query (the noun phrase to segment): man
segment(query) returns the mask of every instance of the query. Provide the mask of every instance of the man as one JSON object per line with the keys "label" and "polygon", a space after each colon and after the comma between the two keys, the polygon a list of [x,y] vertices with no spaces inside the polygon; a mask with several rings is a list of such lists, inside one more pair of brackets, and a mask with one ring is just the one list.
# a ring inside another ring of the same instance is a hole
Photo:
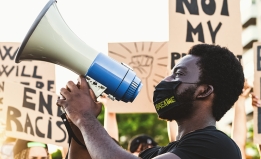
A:
{"label": "man", "polygon": [[[154,147],[146,150],[140,153],[139,157],[144,158],[167,159],[201,159],[205,158],[228,159],[241,159],[241,154],[239,148],[232,139],[220,131],[216,130],[215,124],[233,105],[237,101],[238,97],[242,92],[244,81],[243,68],[232,52],[225,48],[215,45],[199,44],[192,47],[189,51],[187,56],[183,57],[177,65],[173,69],[173,73],[158,84],[155,89],[153,99],[155,108],[158,114],[159,118],[170,121],[176,120],[178,127],[177,141],[171,143],[164,147]],[[78,127],[81,133],[88,151],[86,152],[91,158],[96,159],[114,158],[118,159],[135,159],[137,157],[118,146],[112,141],[110,137],[96,118],[99,114],[101,110],[101,103],[97,102],[84,77],[80,77],[76,86],[71,80],[67,84],[66,88],[62,88],[60,93],[63,98],[57,100],[57,105],[63,107],[71,121]],[[74,149],[75,153],[71,151],[71,156],[77,153],[77,149]]]}

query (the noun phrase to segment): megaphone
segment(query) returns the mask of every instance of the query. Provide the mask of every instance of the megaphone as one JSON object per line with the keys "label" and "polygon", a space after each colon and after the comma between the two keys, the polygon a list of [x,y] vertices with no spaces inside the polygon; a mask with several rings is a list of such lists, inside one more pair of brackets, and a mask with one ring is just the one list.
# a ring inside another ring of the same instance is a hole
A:
{"label": "megaphone", "polygon": [[64,67],[74,72],[79,75],[85,75],[87,81],[97,97],[99,97],[102,93],[106,93],[110,99],[126,102],[133,102],[133,101],[141,90],[142,86],[141,80],[137,77],[135,72],[127,65],[119,62],[102,53],[100,53],[95,50],[82,41],[67,25],[60,14],[57,8],[55,0],[49,0],[35,20],[25,37],[16,54],[15,61],[17,64],[21,61],[36,60],[50,62]]}

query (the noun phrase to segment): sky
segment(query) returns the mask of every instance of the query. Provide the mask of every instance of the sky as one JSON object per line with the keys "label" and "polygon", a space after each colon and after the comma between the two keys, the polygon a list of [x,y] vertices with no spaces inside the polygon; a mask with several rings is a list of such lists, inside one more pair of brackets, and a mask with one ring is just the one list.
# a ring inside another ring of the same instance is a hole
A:
{"label": "sky", "polygon": [[[168,0],[162,0],[105,0],[57,0],[57,7],[62,17],[73,32],[88,45],[98,51],[107,54],[107,42],[123,42],[146,41],[168,41]],[[42,9],[49,0],[0,0],[0,42],[22,42],[30,27]],[[60,88],[65,86],[66,82],[70,80],[76,81],[78,76],[74,73],[60,66],[56,66],[56,91],[58,92]]]}

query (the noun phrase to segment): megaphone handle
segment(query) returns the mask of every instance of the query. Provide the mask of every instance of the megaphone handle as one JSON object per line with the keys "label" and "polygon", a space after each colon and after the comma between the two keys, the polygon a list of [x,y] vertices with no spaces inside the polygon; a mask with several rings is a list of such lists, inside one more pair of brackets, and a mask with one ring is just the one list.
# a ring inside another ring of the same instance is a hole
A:
{"label": "megaphone handle", "polygon": [[[66,116],[66,113],[63,113],[61,116],[63,122],[67,130],[69,139],[69,146],[68,146],[70,149],[71,140],[72,138],[80,145],[85,148],[87,147],[79,141],[79,140],[75,135]],[[68,151],[65,159],[68,159],[69,149],[68,150]],[[62,110],[64,111],[63,108]]]}
{"label": "megaphone handle", "polygon": [[93,91],[96,97],[97,98],[108,88],[95,80],[88,76],[86,76],[86,80],[88,83],[90,87]]}

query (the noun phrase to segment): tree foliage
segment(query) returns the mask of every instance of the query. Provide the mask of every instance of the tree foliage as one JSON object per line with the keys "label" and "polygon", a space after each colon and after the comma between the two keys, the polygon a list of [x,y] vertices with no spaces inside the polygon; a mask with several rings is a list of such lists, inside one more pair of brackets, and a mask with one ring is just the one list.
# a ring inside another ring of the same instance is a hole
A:
{"label": "tree foliage", "polygon": [[[156,113],[135,113],[131,114],[117,114],[117,120],[119,132],[120,144],[123,148],[127,149],[128,143],[131,138],[136,135],[141,134],[146,134],[150,136],[160,145],[167,145],[169,142],[167,131],[167,122],[159,119]],[[102,112],[99,116],[98,118],[102,125],[104,121],[104,110],[102,110]]]}

